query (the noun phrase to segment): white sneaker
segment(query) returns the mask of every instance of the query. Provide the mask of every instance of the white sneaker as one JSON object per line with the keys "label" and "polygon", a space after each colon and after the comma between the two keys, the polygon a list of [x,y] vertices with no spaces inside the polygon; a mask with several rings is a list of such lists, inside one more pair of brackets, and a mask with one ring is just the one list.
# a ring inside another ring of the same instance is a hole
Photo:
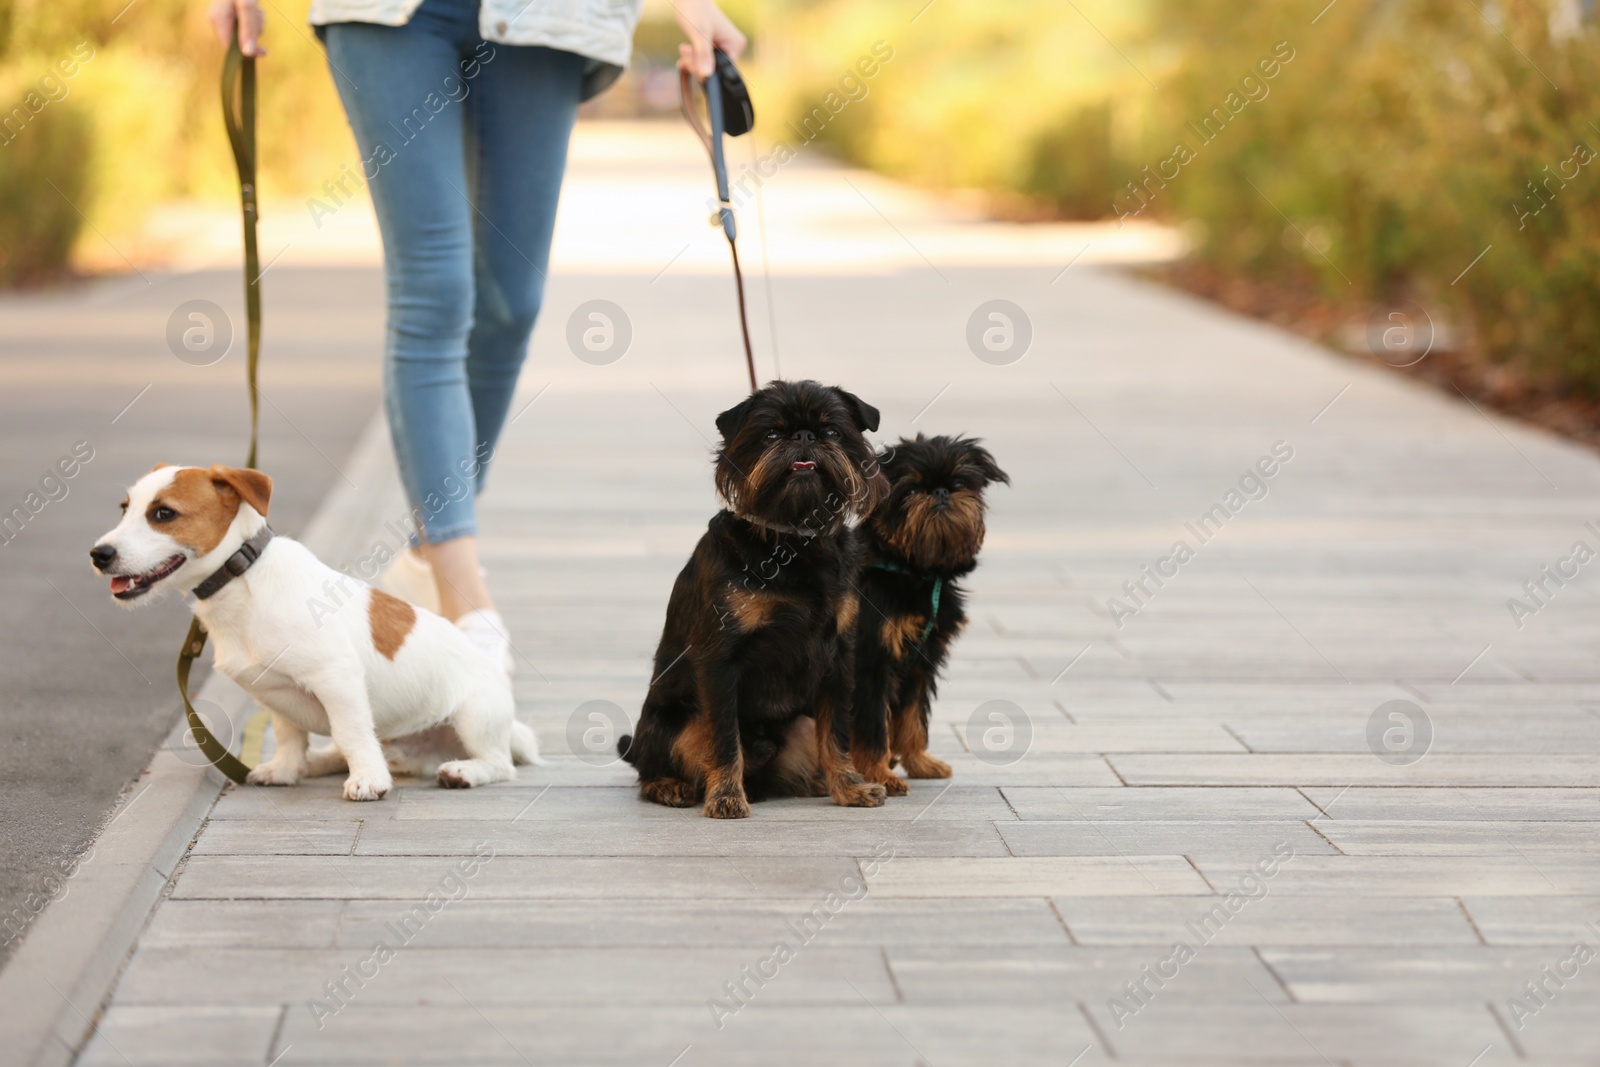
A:
{"label": "white sneaker", "polygon": [[499,613],[491,610],[476,610],[463,616],[455,622],[456,627],[462,631],[474,645],[487,654],[492,662],[502,664],[508,675],[514,673],[515,664],[507,631]]}
{"label": "white sneaker", "polygon": [[398,598],[437,614],[441,611],[433,570],[425,558],[414,548],[409,547],[396,556],[379,577],[377,584],[380,589]]}

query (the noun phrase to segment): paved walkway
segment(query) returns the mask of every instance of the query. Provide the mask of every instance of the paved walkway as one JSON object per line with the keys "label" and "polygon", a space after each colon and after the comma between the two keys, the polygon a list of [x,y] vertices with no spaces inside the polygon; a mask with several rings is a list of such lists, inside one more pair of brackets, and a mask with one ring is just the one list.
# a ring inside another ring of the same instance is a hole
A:
{"label": "paved walkway", "polygon": [[[957,220],[872,178],[799,162],[765,190],[769,214],[805,194],[853,211],[846,229],[878,252],[807,267],[775,260],[770,309],[783,373],[846,383],[884,410],[883,439],[918,430],[980,433],[1015,481],[994,492],[990,540],[972,587],[974,623],[949,666],[931,746],[956,772],[871,812],[800,800],[760,804],[747,822],[721,823],[639,802],[627,771],[583,750],[590,712],[637,714],[670,582],[713,509],[708,458],[713,415],[742,392],[729,289],[695,220],[652,266],[557,272],[518,417],[509,429],[484,517],[489,568],[517,638],[519,706],[553,761],[510,784],[460,794],[411,782],[377,805],[342,803],[331,780],[289,790],[227,789],[217,801],[128,960],[81,1064],[578,1064],[857,1064],[1581,1064],[1600,1058],[1600,730],[1593,578],[1548,587],[1518,626],[1506,604],[1582,542],[1599,547],[1600,464],[1591,453],[1096,265],[1064,229],[1055,249],[997,266],[1010,230]],[[687,135],[657,142],[649,176],[595,159],[577,172],[562,240],[625,225],[626,193],[648,179],[680,187],[692,208],[702,163]],[[382,521],[400,513],[375,447],[351,461],[337,514],[344,562],[388,538]],[[627,353],[606,366],[574,359],[563,327],[591,299],[620,305],[632,329]],[[969,316],[994,298],[1026,310],[1031,347],[1009,366],[980,361],[967,344]],[[757,234],[747,221],[762,359],[773,358]]]}

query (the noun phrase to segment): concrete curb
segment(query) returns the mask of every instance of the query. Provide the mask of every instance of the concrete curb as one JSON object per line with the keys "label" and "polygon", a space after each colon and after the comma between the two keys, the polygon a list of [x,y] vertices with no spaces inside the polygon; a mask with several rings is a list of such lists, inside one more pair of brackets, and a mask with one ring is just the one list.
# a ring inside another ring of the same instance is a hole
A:
{"label": "concrete curb", "polygon": [[[63,893],[33,923],[11,961],[0,974],[0,1042],[8,1062],[53,1067],[71,1063],[93,1033],[102,1007],[114,988],[126,960],[227,780],[185,743],[186,729],[181,719],[141,776],[131,785]],[[363,542],[388,519],[404,518],[405,511],[395,478],[386,426],[380,413],[366,429],[337,481],[300,539],[332,565],[343,567],[372,548]],[[198,695],[225,710],[238,736],[255,707],[243,691],[223,676],[212,674]]]}

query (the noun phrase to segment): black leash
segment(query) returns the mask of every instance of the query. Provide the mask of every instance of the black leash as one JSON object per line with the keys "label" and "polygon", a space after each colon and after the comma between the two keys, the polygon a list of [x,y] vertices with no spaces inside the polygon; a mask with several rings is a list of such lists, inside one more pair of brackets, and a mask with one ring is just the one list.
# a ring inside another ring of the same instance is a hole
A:
{"label": "black leash", "polygon": [[[221,94],[225,125],[240,180],[245,264],[245,291],[248,328],[247,383],[250,401],[250,441],[245,467],[254,468],[257,460],[259,398],[257,376],[261,327],[260,274],[257,226],[259,218],[256,169],[256,85],[254,57],[243,57],[236,34],[222,69]],[[204,648],[207,634],[197,618],[193,619],[177,662],[176,675],[190,730],[198,747],[221,773],[236,783],[243,784],[250,769],[208,730],[190,700],[189,681],[192,665]],[[272,534],[266,527],[249,559],[235,563],[246,551],[242,547],[208,583],[228,571],[228,578],[248,568]]]}
{"label": "black leash", "polygon": [[680,69],[680,107],[685,118],[707,149],[713,167],[719,203],[717,218],[729,244],[737,293],[741,329],[751,391],[756,392],[758,385],[748,324],[744,286],[737,246],[737,229],[731,200],[723,137],[744,135],[754,126],[754,110],[744,81],[730,58],[718,48],[714,53],[716,64],[712,74],[700,83],[710,129],[702,125],[691,102],[693,78],[688,70]]}

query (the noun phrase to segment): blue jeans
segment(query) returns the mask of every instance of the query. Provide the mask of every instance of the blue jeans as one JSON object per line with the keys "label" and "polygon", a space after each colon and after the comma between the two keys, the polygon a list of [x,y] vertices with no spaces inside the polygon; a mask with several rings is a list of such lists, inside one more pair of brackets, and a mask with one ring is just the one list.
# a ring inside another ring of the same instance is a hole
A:
{"label": "blue jeans", "polygon": [[330,67],[356,140],[383,239],[387,300],[384,382],[386,409],[400,474],[424,540],[433,544],[476,533],[475,503],[507,414],[542,298],[557,203],[586,60],[571,52],[488,43],[479,37],[477,0],[425,0],[407,25],[397,27],[343,22],[320,28]]}

